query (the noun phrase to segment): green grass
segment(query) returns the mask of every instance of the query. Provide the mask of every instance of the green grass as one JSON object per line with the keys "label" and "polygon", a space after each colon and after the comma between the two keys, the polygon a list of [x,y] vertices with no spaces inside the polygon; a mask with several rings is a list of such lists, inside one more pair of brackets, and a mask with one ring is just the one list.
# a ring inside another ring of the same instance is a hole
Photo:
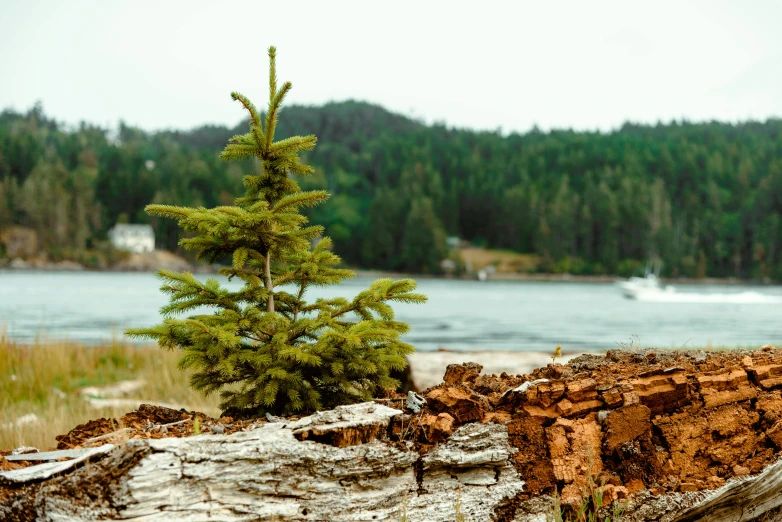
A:
{"label": "green grass", "polygon": [[[127,380],[143,379],[147,384],[128,398],[180,405],[214,416],[219,414],[218,397],[204,397],[188,387],[189,374],[178,370],[176,366],[179,354],[162,350],[156,346],[139,346],[118,342],[112,342],[97,346],[87,346],[79,343],[66,341],[39,342],[28,344],[12,342],[0,332],[0,449],[9,449],[23,445],[46,449],[56,446],[55,436],[66,433],[77,425],[98,417],[119,416],[129,411],[129,407],[96,409],[81,398],[78,391],[85,386],[100,386]],[[17,426],[14,421],[30,413],[39,418],[37,422]]]}

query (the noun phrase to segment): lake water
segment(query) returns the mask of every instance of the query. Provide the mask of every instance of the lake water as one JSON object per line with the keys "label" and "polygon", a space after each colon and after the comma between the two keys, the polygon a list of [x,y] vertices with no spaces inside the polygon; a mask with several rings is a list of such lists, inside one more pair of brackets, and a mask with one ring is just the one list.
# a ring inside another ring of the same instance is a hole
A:
{"label": "lake water", "polygon": [[[421,279],[419,290],[430,297],[425,305],[396,305],[397,317],[410,323],[412,328],[406,339],[420,350],[435,350],[441,347],[454,350],[552,350],[557,344],[568,350],[603,350],[617,347],[618,343],[628,343],[634,335],[642,346],[668,347],[718,347],[757,346],[767,343],[782,344],[782,287],[702,286],[676,286],[676,292],[669,298],[646,302],[625,300],[613,284],[547,283]],[[122,336],[123,328],[152,325],[159,321],[158,309],[167,302],[154,275],[146,273],[81,273],[0,271],[0,325],[11,339],[62,338],[94,342]],[[309,297],[342,295],[350,298],[368,285],[371,279],[356,278],[337,287],[313,290]]]}

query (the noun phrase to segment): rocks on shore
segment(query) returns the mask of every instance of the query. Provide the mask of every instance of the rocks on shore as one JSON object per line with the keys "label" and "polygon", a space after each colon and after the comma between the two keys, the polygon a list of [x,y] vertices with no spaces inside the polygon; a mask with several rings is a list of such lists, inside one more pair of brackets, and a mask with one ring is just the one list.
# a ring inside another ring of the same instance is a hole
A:
{"label": "rocks on shore", "polygon": [[153,252],[137,253],[132,254],[118,263],[111,269],[125,271],[155,271],[161,269],[176,271],[189,271],[193,268],[189,262],[171,252],[164,250],[157,250]]}
{"label": "rocks on shore", "polygon": [[52,262],[41,259],[33,259],[26,261],[20,258],[13,258],[8,265],[8,268],[15,270],[35,270],[58,271],[82,271],[86,268],[77,262],[66,260],[56,262]]}
{"label": "rocks on shore", "polygon": [[[171,252],[162,250],[151,252],[129,254],[112,266],[108,266],[105,261],[97,268],[101,270],[124,271],[142,271],[153,272],[162,269],[177,271],[186,271],[203,273],[212,272],[212,268],[205,265],[193,265],[183,258]],[[0,259],[0,268],[7,268],[13,270],[69,271],[82,271],[87,268],[78,262],[67,260],[56,262],[49,261],[46,257],[31,257],[24,259],[20,257],[9,259]]]}

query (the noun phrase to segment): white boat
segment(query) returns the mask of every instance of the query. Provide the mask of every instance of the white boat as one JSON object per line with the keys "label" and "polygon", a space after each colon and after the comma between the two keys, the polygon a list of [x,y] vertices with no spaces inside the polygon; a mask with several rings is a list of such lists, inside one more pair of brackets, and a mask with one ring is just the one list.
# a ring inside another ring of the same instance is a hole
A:
{"label": "white boat", "polygon": [[675,291],[673,287],[663,285],[657,275],[648,271],[645,277],[632,277],[625,281],[621,281],[617,283],[621,290],[624,297],[631,299],[637,299],[651,295],[656,295],[662,293],[671,293]]}

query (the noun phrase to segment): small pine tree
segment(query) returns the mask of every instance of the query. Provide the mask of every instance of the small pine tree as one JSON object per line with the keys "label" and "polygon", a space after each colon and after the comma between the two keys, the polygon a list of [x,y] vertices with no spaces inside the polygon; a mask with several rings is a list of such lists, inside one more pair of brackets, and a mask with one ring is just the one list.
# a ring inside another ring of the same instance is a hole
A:
{"label": "small pine tree", "polygon": [[[157,205],[146,206],[148,214],[176,219],[182,228],[196,235],[179,241],[181,246],[197,252],[197,259],[213,262],[231,255],[232,267],[219,269],[223,276],[240,279],[245,284],[236,292],[223,288],[214,278],[202,283],[191,274],[162,270],[157,274],[164,282],[161,290],[170,295],[170,303],[162,308],[163,324],[125,332],[131,337],[155,339],[162,348],[182,350],[180,369],[194,369],[190,385],[206,394],[220,391],[225,414],[246,416],[269,412],[275,414],[303,413],[373,398],[380,390],[388,390],[400,385],[389,373],[406,367],[406,356],[414,349],[399,339],[409,325],[395,320],[390,302],[422,303],[427,297],[413,292],[417,284],[412,280],[379,279],[351,300],[339,298],[304,301],[308,288],[336,284],[355,275],[352,271],[339,268],[340,258],[330,251],[330,239],[321,239],[313,249],[310,243],[324,231],[321,226],[308,226],[298,208],[320,204],[328,198],[327,191],[302,191],[290,174],[309,175],[314,169],[300,162],[299,153],[314,149],[315,136],[296,136],[275,142],[274,136],[282,101],[291,88],[290,82],[278,89],[275,66],[275,47],[270,47],[270,101],[264,118],[244,95],[231,93],[251,115],[249,133],[233,137],[220,155],[225,160],[259,159],[260,173],[244,176],[245,195],[235,200],[235,206],[222,206],[210,209]],[[201,311],[208,306],[212,312],[175,319],[174,314]]]}

